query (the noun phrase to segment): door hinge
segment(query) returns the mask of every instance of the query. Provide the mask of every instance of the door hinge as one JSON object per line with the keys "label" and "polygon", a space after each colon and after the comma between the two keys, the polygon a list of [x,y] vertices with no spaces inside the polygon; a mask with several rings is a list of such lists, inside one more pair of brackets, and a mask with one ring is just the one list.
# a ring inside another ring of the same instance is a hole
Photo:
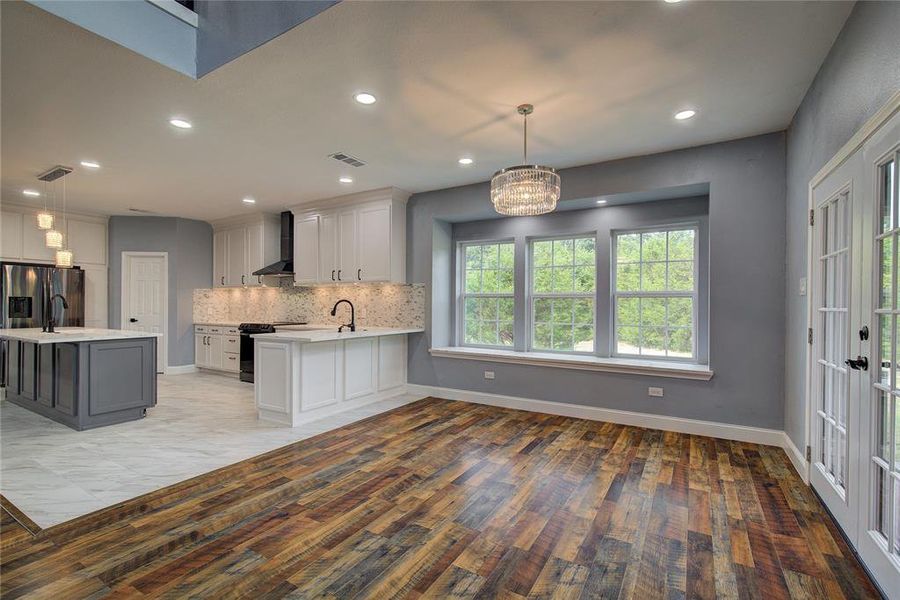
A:
{"label": "door hinge", "polygon": [[809,224],[811,227],[814,226],[815,218],[815,213],[814,209],[810,209],[809,214]]}
{"label": "door hinge", "polygon": [[807,444],[805,451],[805,458],[808,463],[811,459],[811,447]]}
{"label": "door hinge", "polygon": [[813,330],[810,326],[810,328],[808,328],[808,344],[810,344],[810,346],[813,342]]}

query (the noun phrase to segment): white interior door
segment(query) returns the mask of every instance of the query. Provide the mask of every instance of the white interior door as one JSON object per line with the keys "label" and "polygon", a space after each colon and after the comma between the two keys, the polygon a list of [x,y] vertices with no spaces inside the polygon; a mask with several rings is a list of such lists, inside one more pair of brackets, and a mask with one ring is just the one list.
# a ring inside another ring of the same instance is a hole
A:
{"label": "white interior door", "polygon": [[858,523],[858,469],[848,467],[858,460],[855,439],[859,424],[860,365],[856,358],[861,355],[858,331],[862,319],[859,281],[863,274],[859,268],[862,219],[856,216],[861,206],[854,183],[858,170],[858,161],[848,161],[813,188],[813,204],[812,327],[813,331],[811,396],[813,400],[810,482],[848,536],[854,539]]}
{"label": "white interior door", "polygon": [[811,368],[811,451],[810,482],[837,521],[880,587],[891,597],[900,597],[900,278],[898,254],[900,247],[900,169],[900,112],[877,128],[869,139],[812,188],[814,223],[812,242],[812,326],[814,334]]}
{"label": "white interior door", "polygon": [[164,372],[167,362],[166,344],[167,310],[167,256],[163,254],[144,254],[123,252],[122,329],[163,334],[157,340],[157,372]]}
{"label": "white interior door", "polygon": [[897,114],[878,130],[861,150],[863,170],[861,188],[866,191],[871,209],[869,222],[875,234],[868,239],[874,259],[868,269],[869,280],[865,284],[867,290],[873,290],[868,308],[876,326],[873,337],[873,368],[863,390],[859,469],[861,474],[860,509],[860,531],[857,547],[861,557],[883,589],[891,596],[892,591],[900,598],[900,285],[898,267],[898,247],[900,243],[900,193],[897,188],[900,160],[900,114]]}

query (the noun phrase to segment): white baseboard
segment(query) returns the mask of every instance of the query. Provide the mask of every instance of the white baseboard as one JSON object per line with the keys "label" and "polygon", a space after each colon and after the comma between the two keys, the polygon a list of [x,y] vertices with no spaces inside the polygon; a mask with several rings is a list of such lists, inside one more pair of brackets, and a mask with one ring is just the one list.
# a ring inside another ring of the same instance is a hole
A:
{"label": "white baseboard", "polygon": [[805,483],[809,484],[809,465],[804,453],[792,441],[787,432],[783,432],[783,441],[781,445],[794,467]]}
{"label": "white baseboard", "polygon": [[196,373],[198,370],[196,366],[192,364],[188,365],[167,366],[164,374],[171,375],[176,375],[192,373]]}
{"label": "white baseboard", "polygon": [[408,384],[407,391],[411,394],[436,397],[514,409],[587,419],[648,428],[782,447],[787,438],[784,432],[779,430],[753,427],[611,409],[478,392],[457,389]]}

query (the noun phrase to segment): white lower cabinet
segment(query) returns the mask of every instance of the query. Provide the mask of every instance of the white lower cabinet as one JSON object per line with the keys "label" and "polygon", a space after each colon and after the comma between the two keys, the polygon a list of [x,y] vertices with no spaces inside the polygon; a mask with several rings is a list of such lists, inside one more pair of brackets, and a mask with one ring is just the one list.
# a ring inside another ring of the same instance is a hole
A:
{"label": "white lower cabinet", "polygon": [[236,327],[212,326],[199,326],[195,327],[195,366],[199,368],[236,373],[240,371],[239,346],[239,333]]}
{"label": "white lower cabinet", "polygon": [[255,345],[255,393],[259,419],[297,426],[309,421],[397,395],[404,391],[406,382],[406,334],[308,343],[285,340],[256,340]]}

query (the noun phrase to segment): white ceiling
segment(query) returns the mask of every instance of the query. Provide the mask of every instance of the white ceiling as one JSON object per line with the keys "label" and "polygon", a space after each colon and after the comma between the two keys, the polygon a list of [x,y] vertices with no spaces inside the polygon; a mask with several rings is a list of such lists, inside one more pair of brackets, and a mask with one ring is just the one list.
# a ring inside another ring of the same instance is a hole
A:
{"label": "white ceiling", "polygon": [[[531,160],[559,168],[784,130],[852,7],[852,2],[704,2],[689,0],[676,5],[662,2],[343,2],[196,82],[25,3],[2,2],[2,198],[25,202],[21,189],[36,186],[35,175],[58,162],[77,167],[67,179],[70,208],[106,214],[126,214],[132,206],[168,215],[210,219],[393,185],[414,192],[484,181],[496,170],[521,161],[521,122],[514,108],[524,101],[536,105],[529,123]],[[325,155],[344,150],[368,162],[363,168],[345,167]],[[358,90],[372,91],[379,99],[374,106],[359,106],[351,97]],[[177,114],[194,122],[194,130],[176,131],[166,121]],[[697,118],[675,122],[671,114],[684,107],[697,108]],[[77,166],[81,159],[98,160],[103,168],[93,173]],[[456,162],[461,155],[474,156],[476,164],[463,169]],[[240,203],[249,194],[259,201],[253,209]],[[336,182],[345,173],[356,179],[349,187]]]}

